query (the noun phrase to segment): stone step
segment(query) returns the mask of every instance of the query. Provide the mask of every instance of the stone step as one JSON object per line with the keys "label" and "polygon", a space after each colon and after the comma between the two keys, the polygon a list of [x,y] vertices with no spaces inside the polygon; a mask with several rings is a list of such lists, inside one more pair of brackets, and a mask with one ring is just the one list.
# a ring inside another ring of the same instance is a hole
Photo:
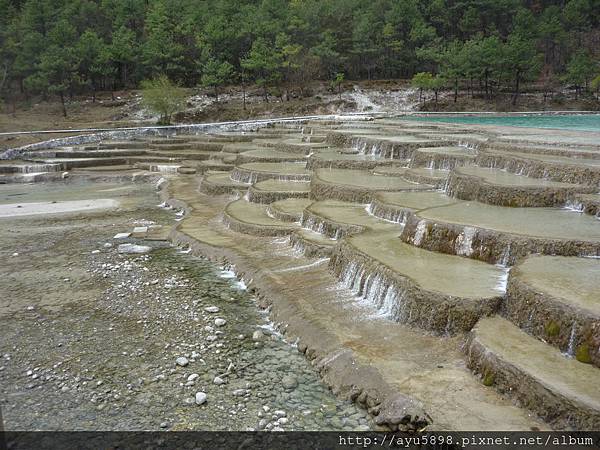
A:
{"label": "stone step", "polygon": [[491,151],[501,152],[503,151],[507,152],[528,153],[544,155],[564,156],[572,158],[596,159],[600,159],[600,152],[598,149],[590,147],[569,146],[563,147],[558,147],[546,144],[520,143],[516,144],[493,141],[485,147]]}
{"label": "stone step", "polygon": [[381,191],[426,190],[431,190],[433,186],[418,184],[404,180],[398,177],[381,176],[367,173],[363,171],[342,169],[318,169],[314,172],[311,184],[311,197],[317,200],[324,200],[328,199],[346,201],[357,203],[369,203],[374,193]]}
{"label": "stone step", "polygon": [[413,183],[427,184],[437,189],[443,188],[447,183],[450,171],[441,169],[417,168],[409,168],[402,174],[402,178]]}
{"label": "stone step", "polygon": [[510,172],[535,178],[543,178],[561,182],[600,186],[600,159],[592,159],[573,158],[549,155],[538,155],[530,153],[508,152],[486,150],[480,151],[476,159],[476,164],[482,167],[486,167],[504,169]]}
{"label": "stone step", "polygon": [[456,254],[492,263],[512,265],[518,259],[533,253],[568,256],[600,256],[600,227],[597,219],[590,216],[558,208],[516,208],[496,206],[475,202],[459,202],[449,205],[429,208],[415,212],[408,219],[401,237],[403,241],[431,250],[451,254]]}
{"label": "stone step", "polygon": [[213,195],[243,193],[247,191],[249,184],[237,182],[232,180],[229,172],[210,172],[206,172],[200,183],[199,190],[203,193]]}
{"label": "stone step", "polygon": [[305,163],[287,162],[255,162],[236,165],[231,174],[231,178],[235,181],[247,183],[254,183],[265,180],[274,179],[282,181],[287,181],[308,182],[311,178],[311,172],[305,168]]}
{"label": "stone step", "polygon": [[446,189],[448,195],[465,200],[474,200],[495,205],[516,207],[561,206],[565,204],[570,197],[577,193],[593,193],[599,189],[595,187],[551,181],[514,174],[500,169],[469,166],[454,169],[450,175]]}
{"label": "stone step", "polygon": [[314,202],[306,198],[286,198],[288,199],[279,200],[272,203],[267,206],[267,211],[268,215],[284,222],[300,222],[305,208]]}
{"label": "stone step", "polygon": [[[29,152],[23,153],[23,158],[37,158],[41,157],[46,158],[87,158],[120,157],[139,156],[146,155],[148,151],[141,149],[124,149],[86,150],[75,147],[71,149],[59,149],[50,151],[36,152]],[[43,156],[39,154],[43,152]]]}
{"label": "stone step", "polygon": [[330,256],[336,243],[336,240],[327,237],[319,233],[309,230],[303,229],[294,231],[290,236],[290,245],[298,252],[309,258],[317,257],[321,258]]}
{"label": "stone step", "polygon": [[386,159],[408,159],[412,157],[415,150],[422,147],[434,147],[448,145],[448,142],[440,139],[429,139],[407,134],[404,135],[396,133],[388,135],[380,132],[380,134],[372,134],[336,133],[335,136],[328,137],[328,142],[341,147],[351,147],[357,149],[360,154],[368,154],[380,156]]}
{"label": "stone step", "polygon": [[85,146],[85,149],[148,149],[148,144],[147,142],[132,140],[127,141],[102,141],[95,145],[89,145]]}
{"label": "stone step", "polygon": [[258,149],[239,152],[235,162],[239,164],[257,162],[267,163],[288,162],[301,162],[306,161],[307,157],[302,154],[279,151],[266,147]]}
{"label": "stone step", "polygon": [[36,182],[53,181],[60,180],[62,174],[58,172],[35,172],[31,173],[14,173],[0,174],[0,184],[32,183]]}
{"label": "stone step", "polygon": [[466,147],[456,146],[444,146],[440,147],[425,147],[415,150],[410,163],[410,167],[424,167],[432,169],[439,169],[450,170],[456,167],[471,164],[475,161],[476,155],[475,151]]}
{"label": "stone step", "polygon": [[306,156],[316,151],[327,149],[330,146],[326,143],[306,142],[301,137],[297,138],[278,140],[260,140],[256,141],[257,144],[280,152],[296,154],[302,156]]}
{"label": "stone step", "polygon": [[565,207],[569,209],[586,213],[600,218],[600,194],[575,194],[566,202]]}
{"label": "stone step", "polygon": [[198,173],[204,173],[208,171],[218,171],[222,172],[229,171],[233,170],[235,164],[230,164],[226,163],[221,159],[208,159],[210,160],[196,161],[193,166],[197,169]]}
{"label": "stone step", "polygon": [[345,169],[366,170],[373,169],[378,166],[386,165],[390,165],[395,162],[391,160],[385,160],[378,156],[342,153],[333,148],[327,150],[314,153],[308,160],[307,164],[307,168],[314,170],[318,168],[334,168]]}
{"label": "stone step", "polygon": [[106,165],[121,165],[128,164],[131,158],[119,157],[108,157],[106,158],[59,158],[43,159],[35,162],[42,164],[59,164],[63,170],[69,170],[74,168],[91,167]]}
{"label": "stone step", "polygon": [[395,231],[399,235],[402,229],[401,226],[384,221],[370,214],[367,210],[364,205],[334,200],[312,202],[303,212],[301,223],[302,227],[324,235],[330,238],[339,239],[346,235],[359,233],[368,230],[375,230],[381,232]]}
{"label": "stone step", "polygon": [[403,192],[378,192],[373,197],[373,201],[369,204],[368,211],[375,216],[391,222],[404,224],[409,216],[416,211],[429,208],[457,203],[461,201],[452,198],[441,192],[437,191],[417,191],[415,192],[405,191]]}
{"label": "stone step", "polygon": [[55,163],[38,163],[19,160],[0,160],[0,174],[27,174],[47,172],[56,172],[61,171],[61,164]]}
{"label": "stone step", "polygon": [[506,272],[498,267],[479,262],[428,251],[406,244],[399,240],[397,232],[379,233],[369,231],[344,238],[333,250],[330,267],[341,283],[354,293],[375,306],[392,320],[413,325],[441,334],[469,331],[480,317],[494,313],[499,307],[503,293],[502,281]]}
{"label": "stone step", "polygon": [[417,134],[421,137],[433,139],[440,139],[453,145],[467,148],[475,149],[485,145],[489,140],[489,136],[481,134],[460,132],[454,132],[450,133],[446,131],[441,132],[437,130],[427,131],[422,130]]}
{"label": "stone step", "polygon": [[560,349],[563,353],[580,361],[600,366],[600,283],[600,259],[551,256],[529,256],[511,269],[508,281],[505,305],[506,316],[514,323],[528,333]]}
{"label": "stone step", "polygon": [[595,367],[564,356],[556,349],[530,336],[505,319],[497,316],[481,319],[471,332],[466,348],[468,365],[474,372],[481,374],[484,384],[491,386],[515,400],[522,406],[536,413],[556,429],[594,430],[600,428],[600,372]]}
{"label": "stone step", "polygon": [[230,229],[237,232],[259,236],[281,236],[288,235],[298,227],[297,225],[289,222],[283,222],[273,217],[268,214],[267,206],[255,203],[251,203],[243,199],[239,199],[228,204],[225,209],[223,215],[223,221]]}
{"label": "stone step", "polygon": [[254,150],[264,150],[264,148],[256,143],[251,141],[246,141],[242,142],[238,142],[225,144],[221,151],[233,154],[237,154]]}
{"label": "stone step", "polygon": [[288,198],[308,198],[310,193],[310,185],[308,182],[286,181],[270,179],[253,184],[249,189],[248,194],[248,200],[252,202],[269,204],[276,201]]}

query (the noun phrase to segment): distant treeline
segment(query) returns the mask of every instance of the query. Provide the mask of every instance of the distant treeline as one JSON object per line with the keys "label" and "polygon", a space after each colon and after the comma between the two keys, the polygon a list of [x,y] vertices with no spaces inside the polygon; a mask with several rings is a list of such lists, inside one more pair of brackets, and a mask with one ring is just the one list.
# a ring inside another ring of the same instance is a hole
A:
{"label": "distant treeline", "polygon": [[442,87],[468,89],[489,98],[504,90],[519,93],[524,82],[536,81],[551,90],[559,84],[569,84],[580,93],[599,83],[600,37],[600,0],[299,0],[0,0],[0,94],[6,101],[13,96],[56,94],[62,98],[79,93],[139,87],[141,81],[163,75],[183,86],[200,85],[216,89],[227,83],[253,83],[282,95],[291,89],[301,94],[310,80],[331,80],[336,87],[344,79],[412,78],[416,73],[415,85],[436,91]]}

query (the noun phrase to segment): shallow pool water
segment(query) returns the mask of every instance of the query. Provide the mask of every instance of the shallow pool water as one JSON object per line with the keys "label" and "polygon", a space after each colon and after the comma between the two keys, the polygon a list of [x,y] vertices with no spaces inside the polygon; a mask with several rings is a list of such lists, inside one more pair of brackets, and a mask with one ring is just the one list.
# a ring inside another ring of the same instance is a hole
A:
{"label": "shallow pool water", "polygon": [[499,116],[494,115],[444,116],[420,116],[408,117],[405,119],[419,121],[459,123],[481,125],[492,125],[543,128],[575,130],[590,131],[600,131],[600,114],[557,114],[555,115],[521,115]]}

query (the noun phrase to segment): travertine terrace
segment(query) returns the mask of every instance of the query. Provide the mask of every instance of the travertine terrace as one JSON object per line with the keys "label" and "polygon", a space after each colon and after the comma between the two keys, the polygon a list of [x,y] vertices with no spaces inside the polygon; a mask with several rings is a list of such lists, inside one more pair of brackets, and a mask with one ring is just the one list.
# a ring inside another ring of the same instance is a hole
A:
{"label": "travertine terrace", "polygon": [[215,260],[231,264],[265,306],[272,305],[272,313],[281,330],[312,362],[335,392],[365,407],[383,429],[398,430],[413,422],[431,429],[462,430],[599,429],[600,423],[600,292],[597,281],[600,270],[600,136],[594,133],[408,122],[391,118],[354,121],[340,120],[303,120],[260,127],[254,131],[172,135],[136,137],[126,140],[10,152],[19,159],[0,161],[1,182],[69,183],[69,179],[91,177],[134,179],[151,174],[162,178],[159,183],[164,202],[186,212],[170,234],[172,242]]}

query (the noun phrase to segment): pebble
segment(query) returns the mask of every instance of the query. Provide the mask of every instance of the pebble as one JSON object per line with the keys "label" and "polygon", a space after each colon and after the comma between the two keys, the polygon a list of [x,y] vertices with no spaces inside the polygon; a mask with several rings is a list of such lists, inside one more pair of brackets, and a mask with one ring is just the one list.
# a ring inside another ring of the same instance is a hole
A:
{"label": "pebble", "polygon": [[187,378],[187,381],[195,381],[198,377],[199,379],[199,374],[195,373],[192,373],[194,374],[190,374]]}
{"label": "pebble", "polygon": [[14,257],[20,256],[19,255],[19,253],[16,252],[11,255]]}
{"label": "pebble", "polygon": [[226,320],[221,318],[216,318],[214,322],[216,326],[221,327],[225,325],[226,325],[227,321]]}
{"label": "pebble", "polygon": [[142,245],[132,244],[122,244],[118,246],[118,252],[122,254],[142,254],[149,253],[152,249],[151,247]]}
{"label": "pebble", "polygon": [[209,313],[217,313],[221,310],[216,306],[211,306],[204,308],[204,310]]}
{"label": "pebble", "polygon": [[264,335],[261,330],[257,330],[253,332],[252,339],[255,341],[261,341],[264,336]]}
{"label": "pebble", "polygon": [[295,389],[298,385],[298,381],[296,377],[289,375],[287,375],[282,378],[282,384],[285,389],[290,390]]}
{"label": "pebble", "polygon": [[281,410],[276,410],[272,413],[276,416],[279,417],[285,417],[287,415],[285,411]]}
{"label": "pebble", "polygon": [[197,405],[201,405],[207,402],[207,394],[203,392],[197,392],[195,395],[195,402]]}
{"label": "pebble", "polygon": [[225,384],[225,380],[224,380],[220,377],[218,376],[214,378],[213,383],[216,385],[220,385]]}
{"label": "pebble", "polygon": [[179,366],[184,367],[188,365],[189,364],[189,360],[185,357],[181,356],[176,359],[176,364]]}
{"label": "pebble", "polygon": [[237,389],[231,392],[235,396],[242,396],[246,394],[247,392],[247,390],[245,389]]}
{"label": "pebble", "polygon": [[168,428],[169,424],[166,422],[162,422],[161,424],[160,422],[160,427],[163,428]]}

